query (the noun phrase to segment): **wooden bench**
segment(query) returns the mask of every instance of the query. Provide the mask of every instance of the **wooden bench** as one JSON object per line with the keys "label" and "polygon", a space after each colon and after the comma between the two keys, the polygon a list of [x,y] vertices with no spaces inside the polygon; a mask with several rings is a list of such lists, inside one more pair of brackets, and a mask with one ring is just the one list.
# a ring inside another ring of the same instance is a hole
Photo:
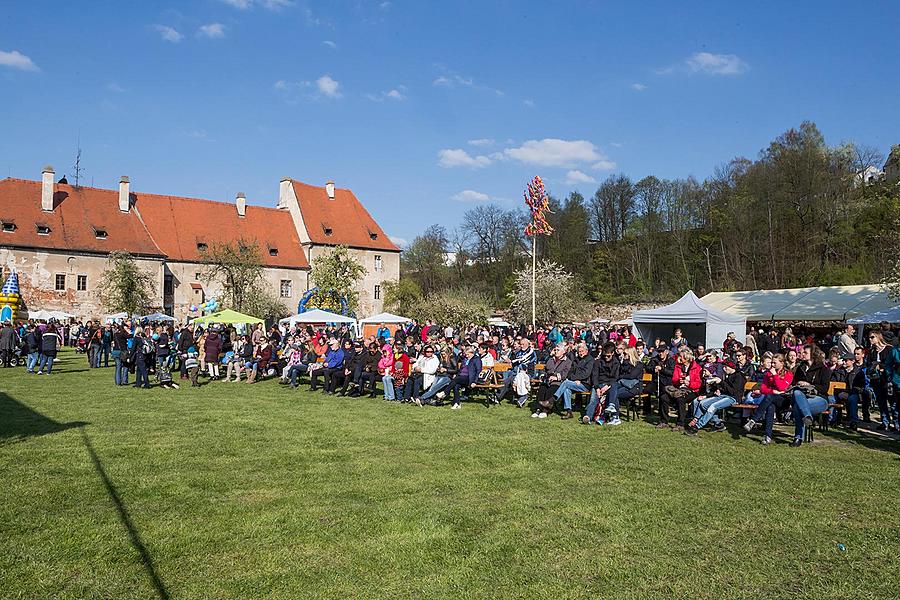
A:
{"label": "wooden bench", "polygon": [[644,399],[649,399],[651,396],[650,392],[647,390],[645,384],[652,382],[653,378],[652,373],[644,373],[640,384],[641,390],[639,394],[628,399],[627,406],[627,417],[629,421],[637,420],[638,416],[638,408],[640,404],[642,404]]}
{"label": "wooden bench", "polygon": [[497,363],[492,367],[487,367],[482,369],[479,381],[472,385],[471,389],[475,391],[484,391],[487,395],[491,390],[496,391],[503,387],[503,378],[502,374],[510,370],[511,365],[507,363]]}

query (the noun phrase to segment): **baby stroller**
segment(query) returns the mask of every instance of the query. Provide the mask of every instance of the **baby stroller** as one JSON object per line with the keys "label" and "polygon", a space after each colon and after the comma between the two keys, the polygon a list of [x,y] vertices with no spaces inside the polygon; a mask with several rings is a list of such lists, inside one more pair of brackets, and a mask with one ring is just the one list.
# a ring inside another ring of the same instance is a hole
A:
{"label": "baby stroller", "polygon": [[88,332],[86,331],[80,334],[76,342],[76,353],[84,353],[87,351],[88,339]]}

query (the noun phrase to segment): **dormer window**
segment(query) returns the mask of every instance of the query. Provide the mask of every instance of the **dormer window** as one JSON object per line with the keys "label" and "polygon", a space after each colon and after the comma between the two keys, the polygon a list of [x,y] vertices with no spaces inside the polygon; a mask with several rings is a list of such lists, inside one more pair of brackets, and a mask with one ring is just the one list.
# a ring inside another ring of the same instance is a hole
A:
{"label": "dormer window", "polygon": [[202,242],[197,242],[197,250],[201,252],[202,252],[206,251],[208,247],[206,243]]}
{"label": "dormer window", "polygon": [[328,225],[323,223],[322,226],[324,232],[326,236],[331,236],[333,232],[332,228]]}
{"label": "dormer window", "polygon": [[368,230],[369,235],[370,239],[374,241],[377,240],[379,234],[371,230]]}
{"label": "dormer window", "polygon": [[104,240],[107,239],[108,235],[107,231],[105,229],[95,228],[94,227],[94,231],[96,239]]}
{"label": "dormer window", "polygon": [[36,231],[38,235],[46,236],[50,234],[51,230],[49,226],[40,224],[36,224]]}
{"label": "dormer window", "polygon": [[273,247],[269,247],[269,255],[273,257],[278,256],[278,248]]}
{"label": "dormer window", "polygon": [[11,221],[2,221],[2,231],[6,233],[11,233],[16,231],[17,227],[15,223]]}

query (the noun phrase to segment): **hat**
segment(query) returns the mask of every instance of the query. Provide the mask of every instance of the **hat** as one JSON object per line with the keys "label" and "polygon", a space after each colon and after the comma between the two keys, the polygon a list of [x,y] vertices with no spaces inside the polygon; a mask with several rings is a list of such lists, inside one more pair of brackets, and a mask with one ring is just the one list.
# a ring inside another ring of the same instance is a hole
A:
{"label": "hat", "polygon": [[842,360],[846,361],[847,360],[855,361],[855,358],[853,354],[846,354],[842,356]]}
{"label": "hat", "polygon": [[732,359],[728,359],[723,362],[723,366],[728,368],[735,369],[737,368],[735,363]]}

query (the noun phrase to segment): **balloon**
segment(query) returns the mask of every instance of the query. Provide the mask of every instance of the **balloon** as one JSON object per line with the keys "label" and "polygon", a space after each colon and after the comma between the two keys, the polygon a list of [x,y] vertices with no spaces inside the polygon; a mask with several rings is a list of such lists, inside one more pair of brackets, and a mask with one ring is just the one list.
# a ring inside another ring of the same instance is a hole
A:
{"label": "balloon", "polygon": [[196,305],[191,305],[189,308],[190,312],[197,312],[198,308]]}

